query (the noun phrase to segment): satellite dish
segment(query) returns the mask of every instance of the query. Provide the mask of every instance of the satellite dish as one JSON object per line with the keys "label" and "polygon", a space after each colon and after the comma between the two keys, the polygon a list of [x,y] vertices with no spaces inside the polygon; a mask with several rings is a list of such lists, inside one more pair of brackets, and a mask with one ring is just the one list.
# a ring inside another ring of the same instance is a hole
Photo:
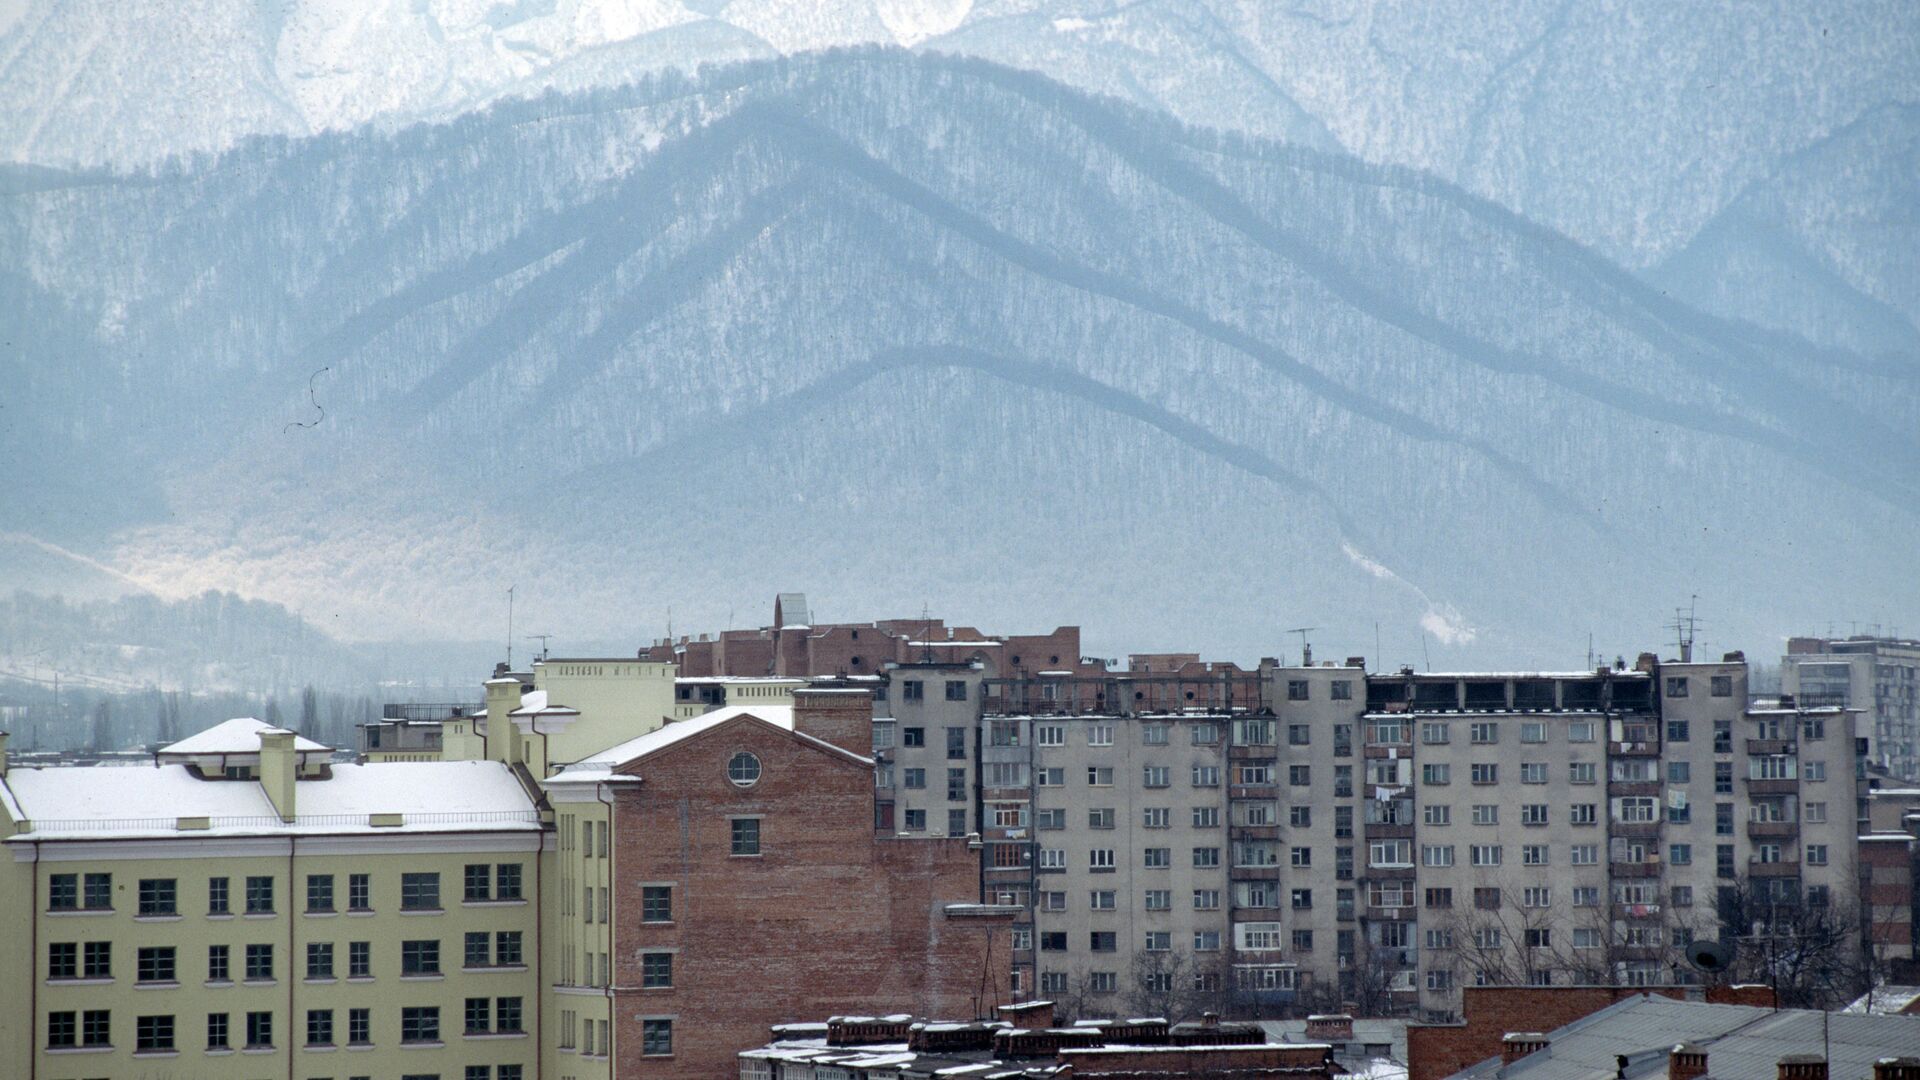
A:
{"label": "satellite dish", "polygon": [[1734,952],[1732,945],[1710,940],[1697,940],[1688,946],[1685,954],[1689,963],[1699,971],[1710,974],[1724,973],[1732,963]]}

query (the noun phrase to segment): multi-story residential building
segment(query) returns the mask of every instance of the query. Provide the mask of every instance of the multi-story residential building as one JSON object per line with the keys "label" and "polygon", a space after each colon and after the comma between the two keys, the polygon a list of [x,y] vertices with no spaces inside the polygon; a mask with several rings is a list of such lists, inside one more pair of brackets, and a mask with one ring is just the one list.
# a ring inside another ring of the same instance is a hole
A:
{"label": "multi-story residential building", "polygon": [[1855,636],[1843,639],[1800,637],[1790,638],[1781,668],[1782,691],[1809,706],[1834,705],[1858,709],[1862,714],[1860,734],[1868,739],[1869,762],[1905,782],[1920,781],[1920,640],[1872,636]]}
{"label": "multi-story residential building", "polygon": [[1746,934],[1787,910],[1850,904],[1855,886],[1856,747],[1846,709],[1749,700],[1746,663],[1737,654],[1717,663],[1641,663],[1580,673],[1364,674],[1361,666],[1265,667],[1252,678],[1226,664],[1200,680],[1185,656],[1177,674],[1129,672],[987,680],[979,740],[986,893],[1027,907],[1015,955],[1023,988],[1098,1012],[1150,1007],[1157,993],[1226,991],[1234,1009],[1262,1011],[1306,999],[1450,1015],[1462,985],[1666,982],[1691,976],[1680,950],[1693,935]]}
{"label": "multi-story residential building", "polygon": [[985,671],[980,662],[928,662],[889,665],[877,690],[871,740],[876,762],[875,828],[883,833],[961,836],[981,831],[979,778],[990,770],[981,757],[988,752],[978,731]]}
{"label": "multi-story residential building", "polygon": [[432,1075],[514,1080],[535,1075],[539,983],[535,962],[540,894],[541,813],[523,780],[497,761],[335,764],[328,749],[257,721],[234,720],[162,749],[149,768],[8,769],[0,741],[0,831],[10,856],[4,874],[7,910],[16,914],[0,956],[16,1002],[0,1023],[0,1075],[49,1078],[168,1075],[216,1078]]}

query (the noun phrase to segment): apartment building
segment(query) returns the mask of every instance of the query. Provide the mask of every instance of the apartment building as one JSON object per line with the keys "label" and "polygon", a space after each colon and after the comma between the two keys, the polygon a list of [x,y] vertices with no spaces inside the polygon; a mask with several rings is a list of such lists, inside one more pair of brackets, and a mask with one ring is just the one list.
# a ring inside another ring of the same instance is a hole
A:
{"label": "apartment building", "polygon": [[47,1079],[176,1075],[208,1078],[430,1076],[516,1080],[535,1075],[541,815],[530,792],[509,769],[495,761],[335,764],[330,749],[254,720],[233,720],[162,749],[146,767],[9,769],[0,738],[0,832],[10,856],[4,874],[5,907],[17,916],[0,955],[0,974],[17,995],[0,1022],[0,1075]]}
{"label": "apartment building", "polygon": [[710,1077],[734,1071],[733,1055],[774,1026],[827,1011],[863,1012],[884,1001],[947,1014],[977,1015],[1008,998],[1006,954],[1013,909],[978,903],[979,850],[972,839],[874,835],[873,703],[864,688],[801,689],[793,707],[737,706],[671,724],[570,765],[544,782],[557,814],[557,868],[548,962],[554,990],[548,1075],[570,1080],[598,1077]]}
{"label": "apartment building", "polygon": [[1904,782],[1920,781],[1920,640],[1859,635],[1843,638],[1791,637],[1781,670],[1783,692],[1808,705],[1835,705],[1862,710],[1860,734],[1868,739],[1869,762]]}
{"label": "apartment building", "polygon": [[1347,664],[1196,672],[1180,657],[1180,673],[1121,672],[986,680],[978,740],[986,894],[1026,907],[1014,957],[1021,986],[1073,1009],[1120,1012],[1179,994],[1219,995],[1247,1016],[1308,1002],[1356,1001],[1366,1010],[1452,1015],[1464,985],[1670,982],[1690,975],[1679,950],[1695,935],[1747,934],[1788,910],[1850,904],[1856,890],[1857,749],[1847,709],[1748,699],[1746,662],[1736,654],[1714,663],[1641,662],[1583,673],[1365,674],[1357,658]]}

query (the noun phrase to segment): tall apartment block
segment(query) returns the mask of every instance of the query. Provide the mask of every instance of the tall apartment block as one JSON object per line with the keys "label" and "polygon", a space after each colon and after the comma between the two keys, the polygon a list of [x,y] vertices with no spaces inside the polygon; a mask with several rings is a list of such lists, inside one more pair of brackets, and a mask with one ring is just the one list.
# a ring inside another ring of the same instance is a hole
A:
{"label": "tall apartment block", "polygon": [[1920,640],[1855,635],[1846,639],[1791,637],[1781,670],[1783,692],[1808,705],[1836,705],[1861,711],[1860,734],[1868,739],[1869,762],[1902,782],[1920,781]]}
{"label": "tall apartment block", "polygon": [[880,762],[877,822],[882,831],[983,834],[983,896],[1025,909],[1014,936],[1016,981],[1025,990],[1095,1012],[1124,1012],[1191,993],[1244,1013],[1326,1001],[1451,1016],[1463,985],[1612,981],[1653,984],[1690,979],[1680,951],[1691,937],[1740,933],[1789,907],[1851,904],[1856,890],[1855,837],[1863,787],[1851,713],[1839,706],[1749,700],[1747,664],[1736,654],[1716,663],[1640,663],[1576,673],[1366,674],[1357,659],[1343,665],[1238,667],[1192,661],[1092,675],[1066,670],[993,678],[979,662],[890,667],[887,703],[873,730]]}

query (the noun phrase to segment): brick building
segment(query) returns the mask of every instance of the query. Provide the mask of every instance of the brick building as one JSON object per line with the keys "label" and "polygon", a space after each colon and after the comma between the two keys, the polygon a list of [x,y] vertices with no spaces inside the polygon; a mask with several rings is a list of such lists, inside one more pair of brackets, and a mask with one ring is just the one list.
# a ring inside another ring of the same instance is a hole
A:
{"label": "brick building", "polygon": [[[576,763],[544,783],[559,816],[562,984],[578,991],[579,1015],[560,1017],[560,1046],[605,1062],[621,1078],[709,1077],[734,1071],[734,1055],[773,1025],[832,1012],[870,1010],[876,1001],[899,1002],[928,1013],[975,1017],[1009,1000],[1007,952],[1012,911],[977,903],[979,852],[971,839],[877,836],[873,829],[872,703],[865,690],[801,691],[792,708],[729,708],[674,723]],[[593,811],[609,806],[605,827]]]}

